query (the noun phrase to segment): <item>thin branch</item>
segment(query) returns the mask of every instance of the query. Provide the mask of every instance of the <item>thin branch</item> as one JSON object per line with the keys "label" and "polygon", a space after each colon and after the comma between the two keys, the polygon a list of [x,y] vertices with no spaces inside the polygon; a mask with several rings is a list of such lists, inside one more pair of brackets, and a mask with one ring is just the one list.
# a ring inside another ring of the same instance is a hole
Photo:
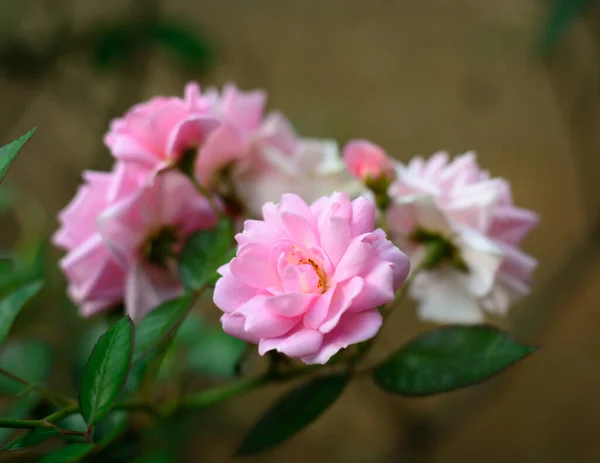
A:
{"label": "thin branch", "polygon": [[27,380],[16,375],[8,371],[3,368],[0,368],[0,374],[9,378],[14,381],[27,386],[27,392],[33,390],[39,393],[44,397],[55,405],[59,407],[70,406],[76,403],[76,401],[61,394],[43,387],[39,387],[34,384],[32,384]]}
{"label": "thin branch", "polygon": [[0,428],[25,429],[34,429],[43,427],[47,426],[41,421],[37,420],[20,420],[4,419],[0,419]]}

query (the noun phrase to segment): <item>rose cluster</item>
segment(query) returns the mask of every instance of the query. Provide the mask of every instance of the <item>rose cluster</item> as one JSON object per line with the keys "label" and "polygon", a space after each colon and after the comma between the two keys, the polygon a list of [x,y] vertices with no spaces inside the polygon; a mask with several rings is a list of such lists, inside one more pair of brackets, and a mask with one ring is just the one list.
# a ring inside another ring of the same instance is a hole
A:
{"label": "rose cluster", "polygon": [[184,290],[178,276],[177,259],[191,233],[214,228],[221,214],[240,224],[236,256],[219,270],[221,276],[214,289],[214,303],[223,311],[222,328],[231,335],[258,344],[261,355],[272,349],[308,363],[324,363],[343,347],[372,338],[382,325],[381,307],[392,302],[411,270],[416,273],[409,293],[418,301],[421,318],[441,322],[478,323],[489,313],[503,315],[514,300],[528,292],[536,261],[519,250],[519,243],[538,221],[536,214],[513,205],[509,184],[480,169],[472,152],[452,159],[439,152],[426,161],[418,156],[405,165],[389,157],[383,149],[365,140],[350,141],[340,153],[336,141],[300,138],[281,112],[265,113],[266,95],[263,91],[241,91],[232,85],[201,91],[197,84],[189,83],[182,97],[157,97],[133,107],[122,117],[113,121],[103,141],[116,161],[110,172],[84,172],[84,182],[69,205],[59,215],[60,227],[53,242],[68,252],[60,263],[69,283],[68,293],[85,317],[120,308],[137,322],[162,302],[180,296]]}

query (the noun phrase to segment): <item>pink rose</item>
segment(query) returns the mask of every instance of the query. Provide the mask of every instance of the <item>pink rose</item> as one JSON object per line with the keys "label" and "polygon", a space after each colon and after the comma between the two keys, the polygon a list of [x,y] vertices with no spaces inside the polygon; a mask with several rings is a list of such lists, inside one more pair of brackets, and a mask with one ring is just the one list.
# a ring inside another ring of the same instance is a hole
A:
{"label": "pink rose", "polygon": [[436,153],[428,161],[416,156],[407,166],[399,165],[396,182],[388,190],[393,202],[388,211],[388,225],[394,241],[401,244],[411,258],[414,269],[423,257],[424,244],[434,235],[442,238],[453,246],[462,264],[448,261],[438,268],[417,275],[410,294],[420,301],[419,313],[421,318],[440,322],[479,323],[483,321],[486,312],[505,316],[511,303],[528,293],[536,260],[522,252],[518,247],[521,240],[540,220],[535,212],[514,207],[508,182],[498,178],[491,178],[488,172],[480,168],[473,153],[467,153],[450,161],[447,153]]}
{"label": "pink rose", "polygon": [[98,223],[101,239],[109,249],[124,274],[124,298],[126,311],[135,321],[140,319],[159,304],[182,294],[183,289],[178,277],[176,257],[181,250],[187,237],[195,231],[212,228],[216,224],[217,216],[207,199],[198,194],[188,178],[175,171],[168,171],[156,176],[153,181],[138,189],[132,194],[112,204],[99,215]]}
{"label": "pink rose", "polygon": [[191,151],[195,156],[194,172],[199,181],[208,187],[214,186],[218,171],[246,155],[249,142],[260,127],[263,117],[266,95],[261,89],[243,93],[231,84],[225,85],[221,95],[215,88],[208,88],[203,95],[197,83],[191,82],[186,86],[184,98],[172,97],[157,97],[133,107],[122,118],[113,120],[104,141],[114,157],[123,162],[134,163],[143,167],[139,175],[150,176],[163,169],[177,165],[182,158]]}
{"label": "pink rose", "polygon": [[[124,283],[125,275],[121,268],[98,232],[95,218],[113,201],[115,188],[126,190],[130,179],[120,175],[119,182],[115,183],[115,173],[89,172],[84,173],[84,183],[68,206],[59,213],[60,228],[53,236],[53,243],[69,252],[60,262],[60,267],[64,271],[69,283],[68,292],[73,301],[80,306],[82,316],[90,316],[115,306],[122,302],[125,289]],[[118,167],[115,172],[120,171]]]}
{"label": "pink rose", "polygon": [[243,232],[236,236],[239,246],[236,257],[218,271],[223,276],[218,280],[214,294],[214,302],[224,313],[221,319],[225,331],[233,336],[259,344],[259,354],[275,350],[308,363],[326,363],[335,353],[351,344],[361,342],[375,336],[381,325],[382,319],[377,307],[392,301],[396,291],[406,278],[409,268],[408,258],[386,238],[382,230],[374,230],[375,206],[363,197],[351,202],[346,193],[335,193],[330,197],[322,197],[309,207],[299,196],[292,194],[283,195],[279,204],[268,203],[263,206],[264,220],[246,220]]}
{"label": "pink rose", "polygon": [[147,102],[135,105],[122,118],[113,120],[104,139],[106,145],[116,159],[125,162],[138,164],[143,167],[145,172],[154,173],[178,163],[187,149],[196,149],[204,143],[209,134],[220,125],[214,114],[211,100],[200,97],[198,85],[191,82],[186,88],[184,99],[176,97],[155,97]]}
{"label": "pink rose", "polygon": [[[216,174],[230,164],[246,157],[249,152],[249,147],[255,137],[259,136],[264,115],[264,109],[266,102],[266,93],[260,89],[247,92],[241,91],[233,84],[226,84],[220,95],[215,88],[209,88],[205,95],[211,100],[213,112],[221,123],[220,127],[212,133],[200,148],[195,168],[195,174],[199,181],[207,187],[212,188],[218,179]],[[201,98],[198,88],[197,98]]]}
{"label": "pink rose", "polygon": [[365,140],[352,140],[347,143],[343,151],[343,156],[347,167],[352,175],[364,182],[384,179],[388,181],[393,181],[395,177],[395,167],[392,161],[381,147]]}

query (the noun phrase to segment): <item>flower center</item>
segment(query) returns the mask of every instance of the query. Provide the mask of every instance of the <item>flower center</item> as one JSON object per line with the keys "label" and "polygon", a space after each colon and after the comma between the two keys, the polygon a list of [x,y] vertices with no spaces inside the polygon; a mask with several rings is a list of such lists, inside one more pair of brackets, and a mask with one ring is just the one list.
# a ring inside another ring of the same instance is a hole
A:
{"label": "flower center", "polygon": [[327,281],[326,274],[318,258],[310,255],[309,252],[295,245],[287,255],[285,259],[285,264],[284,279],[289,290],[307,293],[316,293],[323,294],[327,289]]}
{"label": "flower center", "polygon": [[462,272],[468,273],[469,271],[467,264],[463,259],[457,246],[447,238],[438,233],[429,231],[422,228],[419,228],[411,234],[410,239],[414,242],[425,246],[427,250],[426,260],[424,264],[427,269],[432,269],[440,266],[445,263],[449,263],[455,268]]}
{"label": "flower center", "polygon": [[317,287],[321,293],[325,292],[326,288],[326,284],[325,275],[321,267],[316,264],[314,260],[309,258],[310,259],[302,259],[298,261],[298,265],[304,264],[305,265],[307,264],[311,266],[314,272],[318,278]]}
{"label": "flower center", "polygon": [[140,251],[144,259],[150,263],[160,267],[166,267],[167,261],[175,256],[175,246],[177,242],[177,238],[176,229],[173,227],[163,227],[148,236],[141,246]]}

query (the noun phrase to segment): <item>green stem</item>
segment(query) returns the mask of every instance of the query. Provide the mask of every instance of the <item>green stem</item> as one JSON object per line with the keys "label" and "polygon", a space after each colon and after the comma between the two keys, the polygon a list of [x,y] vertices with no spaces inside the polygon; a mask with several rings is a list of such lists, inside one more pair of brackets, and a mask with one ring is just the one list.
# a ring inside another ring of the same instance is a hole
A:
{"label": "green stem", "polygon": [[33,390],[39,393],[44,397],[55,405],[59,407],[70,406],[76,403],[75,401],[57,392],[41,387],[32,384],[27,380],[16,375],[0,367],[0,374],[9,378],[14,381],[27,386],[28,391]]}
{"label": "green stem", "polygon": [[42,421],[36,420],[18,420],[4,419],[0,419],[0,428],[25,429],[33,429],[43,427],[47,427]]}
{"label": "green stem", "polygon": [[79,410],[79,405],[74,405],[69,407],[65,408],[54,413],[40,421],[50,423],[55,423],[69,416],[78,412]]}
{"label": "green stem", "polygon": [[[143,411],[158,417],[162,416],[153,404],[139,401],[125,401],[115,405],[114,409],[122,410]],[[71,415],[79,412],[79,405],[74,405],[58,411],[39,421],[53,424]]]}
{"label": "green stem", "polygon": [[311,374],[319,367],[302,367],[285,372],[277,373],[267,372],[267,373],[256,377],[246,378],[235,381],[226,385],[204,390],[187,396],[181,399],[178,409],[204,408],[244,394],[266,384],[283,382]]}
{"label": "green stem", "polygon": [[[245,394],[267,384],[284,382],[313,373],[319,366],[313,367],[303,367],[279,373],[268,373],[255,377],[241,379],[228,384],[200,391],[184,397],[175,404],[165,404],[160,410],[153,404],[140,401],[125,401],[115,405],[114,409],[122,410],[141,411],[152,415],[157,418],[161,418],[181,410],[205,408]],[[42,427],[56,427],[55,423],[71,415],[79,412],[79,405],[73,405],[58,411],[40,420],[0,420],[0,428],[31,429]],[[362,371],[354,372],[360,375]]]}
{"label": "green stem", "polygon": [[179,404],[179,409],[200,408],[204,408],[251,391],[252,390],[269,382],[270,380],[266,374],[261,376],[241,379],[223,386],[207,389],[182,398]]}
{"label": "green stem", "polygon": [[[20,420],[0,419],[0,428],[29,429],[44,427],[56,427],[54,424],[71,415],[79,412],[79,405],[73,405],[60,410],[40,420]],[[152,404],[132,401],[117,404],[114,408],[122,410],[141,410],[159,417],[161,416]]]}
{"label": "green stem", "polygon": [[389,232],[387,215],[385,210],[381,210],[381,214],[379,224],[379,228],[381,228],[385,233],[385,234],[389,236]]}

